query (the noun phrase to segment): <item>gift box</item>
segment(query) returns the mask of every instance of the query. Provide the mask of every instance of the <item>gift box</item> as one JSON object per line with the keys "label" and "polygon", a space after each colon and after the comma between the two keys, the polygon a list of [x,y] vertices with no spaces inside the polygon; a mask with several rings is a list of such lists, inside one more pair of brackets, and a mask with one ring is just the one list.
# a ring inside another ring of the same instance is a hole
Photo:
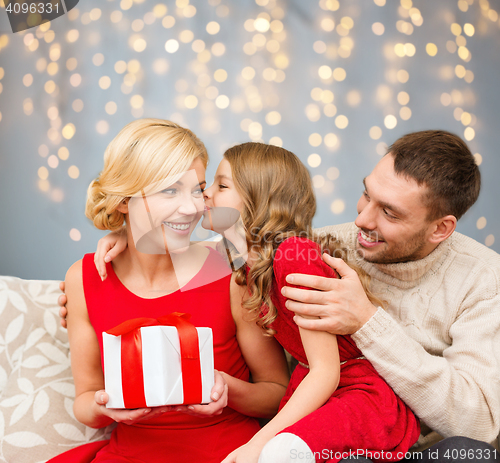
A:
{"label": "gift box", "polygon": [[137,408],[169,405],[211,403],[210,395],[214,382],[213,338],[211,328],[197,328],[189,322],[189,314],[173,313],[157,319],[140,318],[127,321],[108,331],[103,333],[103,348],[105,389],[109,396],[107,408]]}

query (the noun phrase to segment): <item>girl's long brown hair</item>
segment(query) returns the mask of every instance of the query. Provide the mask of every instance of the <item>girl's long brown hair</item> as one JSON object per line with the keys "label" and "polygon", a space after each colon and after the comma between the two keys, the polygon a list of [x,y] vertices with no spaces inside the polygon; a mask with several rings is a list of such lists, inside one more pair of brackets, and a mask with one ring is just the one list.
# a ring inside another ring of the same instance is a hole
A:
{"label": "girl's long brown hair", "polygon": [[[369,276],[356,264],[347,249],[343,248],[338,240],[329,235],[318,236],[313,234],[312,222],[316,209],[316,202],[309,174],[306,168],[295,154],[281,147],[259,143],[249,142],[229,148],[223,155],[231,167],[234,184],[242,199],[243,205],[241,216],[244,227],[248,249],[256,259],[247,276],[243,266],[236,271],[236,282],[242,286],[248,285],[249,296],[242,304],[253,314],[258,323],[270,334],[274,333],[270,326],[277,316],[277,311],[271,299],[271,293],[273,277],[273,260],[279,244],[289,237],[294,236],[306,237],[319,244],[321,250],[342,258],[357,272],[369,299],[377,306],[383,303],[369,290]],[[269,309],[262,313],[262,304]]]}

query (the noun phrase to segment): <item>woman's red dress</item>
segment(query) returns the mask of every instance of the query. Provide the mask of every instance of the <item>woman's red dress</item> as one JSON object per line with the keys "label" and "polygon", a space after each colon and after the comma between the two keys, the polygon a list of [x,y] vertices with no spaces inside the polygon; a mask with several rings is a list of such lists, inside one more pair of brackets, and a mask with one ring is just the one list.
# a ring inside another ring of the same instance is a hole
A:
{"label": "woman's red dress", "polygon": [[[368,360],[358,358],[363,355],[350,336],[337,336],[341,365],[340,381],[337,389],[324,405],[296,423],[282,431],[297,435],[305,441],[313,452],[317,462],[336,462],[351,455],[358,456],[364,455],[375,461],[390,461],[401,460],[410,447],[417,441],[420,431],[419,422],[411,410],[394,392],[376,371]],[[278,316],[271,326],[276,332],[275,337],[285,349],[303,365],[299,364],[294,371],[284,398],[281,403],[280,408],[284,406],[300,383],[308,373],[307,362],[298,327],[293,320],[294,313],[285,308],[286,299],[281,293],[282,286],[294,286],[284,281],[287,275],[293,273],[308,274],[336,278],[336,274],[322,259],[319,245],[308,239],[294,237],[286,240],[278,247],[273,264],[274,275],[272,299],[278,311]]]}
{"label": "woman's red dress", "polygon": [[[215,368],[237,378],[248,381],[249,371],[237,343],[235,326],[230,307],[230,276],[227,271],[227,266],[218,253],[211,249],[201,271],[186,285],[193,289],[175,292],[155,299],[144,299],[130,292],[120,281],[114,272],[111,264],[107,265],[107,279],[102,282],[95,268],[92,254],[85,255],[83,262],[83,283],[88,313],[100,346],[102,360],[102,333],[127,320],[140,317],[156,318],[172,312],[191,313],[191,323],[198,327],[210,327],[213,331]],[[192,462],[219,463],[232,451],[245,443],[260,429],[257,420],[243,415],[226,406],[221,415],[206,418],[194,417],[180,412],[171,412],[131,425],[118,423],[109,441],[87,444],[64,453],[53,459],[51,463],[117,462],[150,463]],[[205,285],[207,276],[211,282]]]}

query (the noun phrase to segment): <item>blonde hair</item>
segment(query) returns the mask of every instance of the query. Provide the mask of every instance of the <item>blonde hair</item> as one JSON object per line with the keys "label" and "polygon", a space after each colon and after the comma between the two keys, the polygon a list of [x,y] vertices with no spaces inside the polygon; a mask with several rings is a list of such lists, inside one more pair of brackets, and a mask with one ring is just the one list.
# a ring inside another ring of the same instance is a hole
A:
{"label": "blonde hair", "polygon": [[131,122],[123,128],[107,147],[104,156],[104,167],[98,178],[91,182],[87,192],[86,215],[98,229],[117,230],[123,225],[125,215],[116,209],[125,198],[133,196],[150,185],[160,182],[169,176],[176,175],[188,170],[194,160],[200,158],[206,168],[208,161],[208,155],[204,144],[189,130],[167,120],[155,119],[142,119]]}
{"label": "blonde hair", "polygon": [[[352,254],[342,247],[340,241],[329,235],[317,236],[313,234],[312,222],[316,209],[316,202],[309,174],[306,168],[295,154],[283,148],[259,143],[250,142],[232,147],[224,153],[224,158],[229,162],[235,186],[242,199],[243,205],[241,216],[244,227],[248,248],[257,257],[247,275],[244,267],[236,270],[236,281],[240,286],[248,285],[250,296],[243,302],[243,306],[253,314],[255,319],[270,335],[275,332],[269,327],[278,315],[271,298],[273,275],[273,260],[279,244],[289,237],[298,236],[308,238],[319,244],[321,250],[345,260],[347,264],[357,272],[369,299],[376,305],[383,305],[382,301],[371,292],[369,287],[370,277],[356,264]],[[268,307],[263,312],[263,303]]]}

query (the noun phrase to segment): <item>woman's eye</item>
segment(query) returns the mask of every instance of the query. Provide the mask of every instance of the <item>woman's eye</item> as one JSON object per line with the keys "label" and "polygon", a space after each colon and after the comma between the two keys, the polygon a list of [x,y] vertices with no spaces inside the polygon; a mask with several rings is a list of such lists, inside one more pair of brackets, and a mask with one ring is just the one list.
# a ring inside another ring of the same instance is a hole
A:
{"label": "woman's eye", "polygon": [[174,188],[169,188],[161,191],[163,192],[161,193],[168,195],[172,195],[176,194],[177,190]]}
{"label": "woman's eye", "polygon": [[227,186],[220,184],[219,183],[219,188],[222,189],[223,188],[227,188]]}
{"label": "woman's eye", "polygon": [[367,192],[365,191],[367,190],[363,191],[363,195],[365,199],[369,200],[369,197]]}
{"label": "woman's eye", "polygon": [[199,188],[193,191],[194,196],[195,195],[199,195],[203,194],[204,190],[205,189]]}

